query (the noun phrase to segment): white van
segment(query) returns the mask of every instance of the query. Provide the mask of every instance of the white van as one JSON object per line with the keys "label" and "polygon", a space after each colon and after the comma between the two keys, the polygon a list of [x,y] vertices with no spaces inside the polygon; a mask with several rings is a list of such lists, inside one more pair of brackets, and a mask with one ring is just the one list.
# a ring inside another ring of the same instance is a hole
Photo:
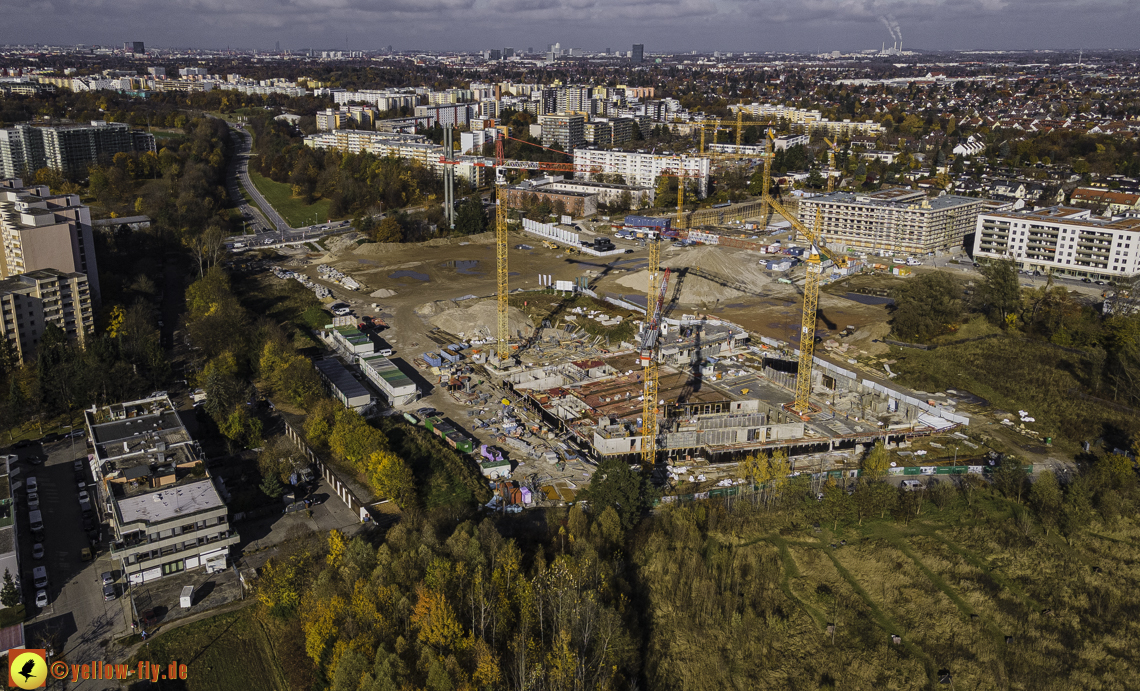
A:
{"label": "white van", "polygon": [[38,589],[47,587],[48,579],[46,567],[42,566],[38,566],[33,569],[33,579],[34,587]]}
{"label": "white van", "polygon": [[31,510],[29,513],[29,526],[32,531],[42,530],[44,526],[43,525],[42,514],[40,510]]}
{"label": "white van", "polygon": [[902,481],[902,486],[904,490],[909,491],[916,491],[922,489],[922,484],[919,480],[907,479]]}

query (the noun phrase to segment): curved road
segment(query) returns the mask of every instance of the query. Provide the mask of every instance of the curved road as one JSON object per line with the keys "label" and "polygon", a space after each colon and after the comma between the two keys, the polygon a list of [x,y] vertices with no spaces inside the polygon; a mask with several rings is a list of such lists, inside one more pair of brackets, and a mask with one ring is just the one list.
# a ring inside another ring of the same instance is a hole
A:
{"label": "curved road", "polygon": [[[252,136],[243,129],[230,125],[230,133],[237,146],[237,151],[231,163],[229,193],[234,202],[247,218],[252,218],[255,233],[272,231],[287,232],[293,230],[253,185],[248,173],[248,163],[252,146]],[[235,182],[240,182],[241,186],[260,209],[253,207],[246,203],[236,186]]]}

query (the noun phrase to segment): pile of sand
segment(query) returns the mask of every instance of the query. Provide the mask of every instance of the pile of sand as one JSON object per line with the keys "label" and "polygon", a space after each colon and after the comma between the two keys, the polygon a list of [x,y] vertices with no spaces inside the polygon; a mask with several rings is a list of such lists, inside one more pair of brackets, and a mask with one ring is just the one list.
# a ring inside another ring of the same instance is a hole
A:
{"label": "pile of sand", "polygon": [[[426,318],[434,326],[467,339],[482,339],[489,338],[497,331],[497,300],[465,301],[461,304],[446,300],[440,300],[423,304],[415,309],[416,314]],[[522,311],[514,307],[508,307],[508,327],[511,337],[516,337],[520,332],[525,336],[529,336],[533,328],[531,322]]]}
{"label": "pile of sand", "polygon": [[[678,301],[683,304],[708,305],[739,298],[749,294],[776,295],[789,298],[795,290],[778,283],[766,274],[760,263],[761,254],[733,248],[723,248],[708,246],[699,246],[682,250],[666,251],[662,259],[662,265],[671,269],[700,268],[728,282],[739,283],[749,289],[748,293],[690,273],[684,277]],[[646,288],[649,273],[644,270],[618,278],[618,284],[642,293]],[[669,298],[673,296],[674,277],[668,292]]]}
{"label": "pile of sand", "polygon": [[397,291],[382,288],[378,290],[371,293],[369,296],[379,298],[389,298],[393,297],[397,295]]}

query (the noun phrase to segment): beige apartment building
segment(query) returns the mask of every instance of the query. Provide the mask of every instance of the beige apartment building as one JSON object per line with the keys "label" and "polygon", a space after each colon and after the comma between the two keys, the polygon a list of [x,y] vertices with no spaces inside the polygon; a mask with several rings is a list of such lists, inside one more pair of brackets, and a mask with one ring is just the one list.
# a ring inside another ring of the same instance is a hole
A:
{"label": "beige apartment building", "polygon": [[33,358],[46,327],[54,323],[83,346],[94,331],[92,302],[87,277],[81,273],[59,271],[55,269],[41,269],[0,279],[0,335],[10,343],[20,363]]}
{"label": "beige apartment building", "polygon": [[25,187],[19,178],[0,179],[0,241],[3,251],[0,261],[0,279],[43,269],[54,269],[61,272],[86,274],[94,306],[99,305],[99,280],[92,235],[90,209],[81,204],[79,195],[52,195],[47,186]]}

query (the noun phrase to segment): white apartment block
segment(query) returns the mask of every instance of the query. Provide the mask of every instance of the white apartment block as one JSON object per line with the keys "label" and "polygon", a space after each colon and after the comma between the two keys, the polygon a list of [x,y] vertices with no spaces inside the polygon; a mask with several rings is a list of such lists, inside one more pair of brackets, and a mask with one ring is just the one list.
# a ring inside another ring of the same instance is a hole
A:
{"label": "white apartment block", "polygon": [[1011,259],[1022,269],[1048,271],[1056,274],[1105,280],[1134,276],[1140,272],[1140,217],[1133,215],[1109,218],[1095,217],[1090,210],[1059,206],[1027,211],[1009,211],[982,213],[977,219],[973,250],[975,259]]}
{"label": "white apartment block", "polygon": [[[367,152],[380,157],[390,156],[417,162],[438,174],[442,174],[443,147],[433,144],[422,135],[405,134],[356,130],[336,130],[329,132],[323,132],[305,137],[305,145],[318,150],[333,149],[356,154]],[[493,160],[470,156],[458,156],[455,176],[465,178],[473,188],[486,184],[493,171]]]}
{"label": "white apartment block", "polygon": [[364,90],[355,92],[343,91],[332,92],[335,104],[360,103],[368,103],[374,105],[379,111],[392,111],[403,107],[414,108],[417,104],[417,94],[413,92],[400,90]]}
{"label": "white apartment block", "polygon": [[46,326],[56,325],[83,347],[95,330],[91,298],[86,275],[79,273],[67,273],[53,269],[43,269],[0,279],[0,337],[9,341],[18,363],[33,361]]}
{"label": "white apartment block", "polygon": [[882,126],[872,120],[854,121],[847,119],[840,121],[834,121],[823,118],[819,110],[809,110],[771,104],[753,103],[749,105],[729,106],[734,111],[743,108],[746,114],[758,119],[771,120],[784,120],[794,127],[807,131],[823,130],[832,135],[838,136],[871,135],[881,134]]}
{"label": "white apartment block", "polygon": [[817,209],[820,215],[821,233],[826,243],[838,249],[846,246],[874,250],[920,254],[961,246],[964,237],[974,229],[982,204],[982,199],[950,195],[928,198],[924,192],[902,188],[890,188],[868,193],[841,192],[800,199],[799,218],[806,227],[814,227]]}
{"label": "white apartment block", "polygon": [[577,148],[574,152],[574,165],[595,168],[604,174],[617,174],[623,176],[626,184],[655,189],[657,178],[664,172],[682,172],[687,175],[686,182],[696,180],[699,196],[707,196],[711,159],[704,157],[644,153],[615,150],[602,150],[591,148]]}

